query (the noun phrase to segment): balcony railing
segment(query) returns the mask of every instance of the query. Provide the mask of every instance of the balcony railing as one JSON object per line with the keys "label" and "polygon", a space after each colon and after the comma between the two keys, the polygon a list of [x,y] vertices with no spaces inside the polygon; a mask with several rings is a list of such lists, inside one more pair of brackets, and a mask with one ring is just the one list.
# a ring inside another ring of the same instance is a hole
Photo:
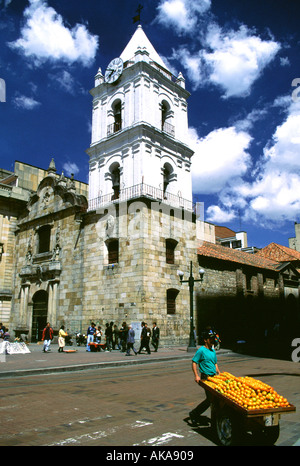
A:
{"label": "balcony railing", "polygon": [[107,126],[107,136],[111,136],[110,135],[115,133],[121,130],[122,128],[122,123],[120,122],[115,122]]}
{"label": "balcony railing", "polygon": [[117,203],[139,198],[142,197],[146,197],[155,201],[162,202],[175,208],[179,208],[190,211],[194,210],[193,202],[185,199],[180,196],[169,193],[155,187],[142,183],[128,188],[122,189],[119,193],[118,198],[114,192],[89,200],[89,206],[88,211],[96,210],[105,206],[111,203]]}
{"label": "balcony railing", "polygon": [[164,122],[162,126],[162,131],[173,137],[175,137],[175,126],[167,122]]}
{"label": "balcony railing", "polygon": [[[161,130],[167,134],[173,137],[175,137],[175,126],[167,122],[163,122]],[[109,136],[121,130],[122,128],[122,123],[120,122],[116,123],[113,123],[108,125],[107,128],[107,136]]]}

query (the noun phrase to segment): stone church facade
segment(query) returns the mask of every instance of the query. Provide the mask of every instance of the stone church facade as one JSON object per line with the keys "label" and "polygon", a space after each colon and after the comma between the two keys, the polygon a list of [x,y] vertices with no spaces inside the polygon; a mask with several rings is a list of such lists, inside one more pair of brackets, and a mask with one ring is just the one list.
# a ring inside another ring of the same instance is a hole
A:
{"label": "stone church facade", "polygon": [[87,152],[90,158],[89,181],[89,193],[85,196],[73,180],[57,175],[53,159],[35,191],[28,195],[26,206],[17,219],[14,258],[15,267],[10,326],[16,334],[26,333],[31,341],[39,341],[44,323],[49,320],[56,332],[62,324],[73,331],[84,331],[91,321],[101,325],[111,321],[120,326],[124,322],[158,321],[161,331],[163,344],[174,344],[188,341],[190,322],[188,289],[179,284],[178,268],[188,268],[192,260],[197,271],[197,244],[204,231],[204,223],[197,220],[192,202],[191,163],[193,152],[188,146],[187,101],[189,94],[185,89],[183,75],[174,78],[152,46],[140,25],[120,57],[121,70],[115,81],[111,82],[110,69],[103,75],[100,69],[95,78],[95,86],[91,91],[93,106],[92,141]]}

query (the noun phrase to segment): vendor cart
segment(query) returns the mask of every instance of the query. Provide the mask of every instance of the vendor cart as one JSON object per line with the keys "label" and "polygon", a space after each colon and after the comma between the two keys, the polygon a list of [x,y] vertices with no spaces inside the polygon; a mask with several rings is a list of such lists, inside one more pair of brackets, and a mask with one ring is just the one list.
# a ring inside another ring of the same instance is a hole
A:
{"label": "vendor cart", "polygon": [[291,413],[296,411],[296,407],[290,404],[286,407],[271,408],[265,409],[253,409],[249,410],[244,408],[235,402],[213,388],[209,386],[203,381],[199,381],[199,385],[203,387],[208,394],[211,404],[211,423],[217,438],[217,442],[224,446],[228,446],[240,444],[243,437],[247,432],[251,433],[257,445],[274,445],[279,436],[280,430],[279,422],[281,414]]}
{"label": "vendor cart", "polygon": [[106,343],[102,343],[104,344],[92,342],[90,343],[89,344],[89,345],[91,352],[100,352],[101,350],[104,351],[106,350]]}

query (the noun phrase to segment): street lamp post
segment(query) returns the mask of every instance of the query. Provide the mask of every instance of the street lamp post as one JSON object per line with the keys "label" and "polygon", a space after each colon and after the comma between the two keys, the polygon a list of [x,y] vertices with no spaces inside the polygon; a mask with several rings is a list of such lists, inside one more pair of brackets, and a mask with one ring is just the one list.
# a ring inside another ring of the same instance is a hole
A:
{"label": "street lamp post", "polygon": [[189,287],[190,299],[190,329],[189,344],[187,350],[188,351],[195,351],[196,345],[196,343],[194,335],[194,316],[193,305],[194,283],[197,282],[202,282],[203,280],[204,271],[203,269],[199,269],[200,279],[196,279],[193,277],[192,268],[192,260],[190,263],[190,275],[188,279],[187,280],[183,280],[183,272],[179,271],[178,273],[180,280],[181,283],[188,283]]}

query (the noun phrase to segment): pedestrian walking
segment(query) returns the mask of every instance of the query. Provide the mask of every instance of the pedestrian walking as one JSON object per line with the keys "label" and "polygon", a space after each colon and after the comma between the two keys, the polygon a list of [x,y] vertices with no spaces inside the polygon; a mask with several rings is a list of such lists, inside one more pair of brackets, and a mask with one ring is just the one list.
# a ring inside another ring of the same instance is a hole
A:
{"label": "pedestrian walking", "polygon": [[93,321],[89,327],[88,326],[87,335],[87,344],[86,351],[91,351],[91,349],[89,345],[91,343],[94,341],[94,337],[96,330],[95,324]]}
{"label": "pedestrian walking", "polygon": [[50,352],[50,349],[49,349],[51,342],[53,338],[53,330],[50,325],[50,322],[47,322],[46,326],[43,331],[42,335],[43,347],[43,352]]}
{"label": "pedestrian walking", "polygon": [[115,324],[113,328],[113,337],[112,342],[113,350],[117,348],[118,349],[120,350],[119,335],[119,330],[117,325]]}
{"label": "pedestrian walking", "polygon": [[152,337],[152,342],[151,342],[154,348],[154,352],[157,352],[158,348],[160,335],[160,331],[158,327],[157,326],[156,322],[153,322]]}
{"label": "pedestrian walking", "polygon": [[119,333],[120,339],[121,348],[121,352],[126,352],[127,342],[128,327],[126,323],[126,322],[123,322]]}
{"label": "pedestrian walking", "polygon": [[[204,345],[199,348],[194,356],[192,360],[192,368],[196,383],[199,383],[200,380],[206,380],[208,376],[213,376],[220,373],[220,371],[217,362],[217,358],[216,353],[213,347],[215,340],[215,333],[211,330],[205,332],[203,336],[204,340]],[[210,394],[206,389],[205,393],[207,398],[202,402],[193,410],[189,413],[190,419],[193,425],[197,425],[199,417],[204,411],[209,408],[210,404]]]}
{"label": "pedestrian walking", "polygon": [[63,352],[63,350],[65,346],[65,339],[68,334],[64,330],[64,326],[62,325],[59,331],[58,342],[58,347],[59,345],[58,352]]}
{"label": "pedestrian walking", "polygon": [[131,325],[128,326],[127,343],[127,349],[126,356],[130,356],[130,350],[132,349],[135,355],[137,355],[137,352],[134,347],[135,339],[135,333]]}
{"label": "pedestrian walking", "polygon": [[111,351],[112,349],[112,328],[113,322],[109,323],[111,324],[106,323],[105,335],[106,339],[106,351]]}
{"label": "pedestrian walking", "polygon": [[141,339],[140,348],[138,352],[140,355],[142,350],[144,347],[148,354],[151,354],[150,348],[149,346],[151,334],[151,331],[146,322],[142,322],[141,327],[142,325]]}

